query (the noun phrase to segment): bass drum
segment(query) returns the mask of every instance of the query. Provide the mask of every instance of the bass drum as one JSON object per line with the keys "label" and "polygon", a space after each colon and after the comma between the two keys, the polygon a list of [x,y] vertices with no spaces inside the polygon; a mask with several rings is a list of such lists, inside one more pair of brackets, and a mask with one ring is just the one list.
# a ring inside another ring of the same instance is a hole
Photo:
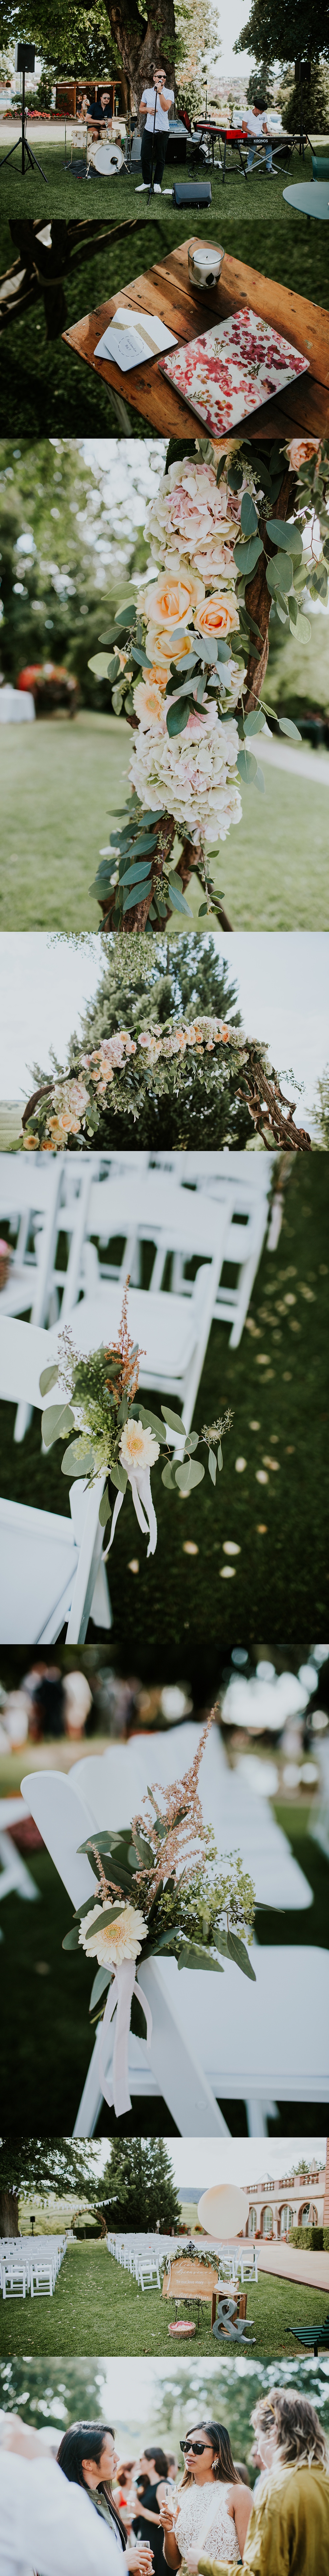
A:
{"label": "bass drum", "polygon": [[124,155],[121,147],[117,144],[108,139],[102,143],[92,142],[88,156],[88,167],[92,167],[102,178],[116,176],[124,164]]}

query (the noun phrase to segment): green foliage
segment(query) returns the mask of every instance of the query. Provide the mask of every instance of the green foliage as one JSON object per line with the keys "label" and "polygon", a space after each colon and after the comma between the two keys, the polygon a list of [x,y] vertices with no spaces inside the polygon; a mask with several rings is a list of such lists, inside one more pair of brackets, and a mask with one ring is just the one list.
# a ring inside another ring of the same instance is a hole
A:
{"label": "green foliage", "polygon": [[[133,942],[133,955],[126,956],[126,946],[110,935],[101,938],[100,979],[95,999],[88,1005],[82,1019],[79,1044],[89,1049],[124,1026],[133,1038],[137,1027],[150,1027],[155,1020],[162,1027],[170,1017],[174,1024],[207,1011],[240,1027],[241,1019],[236,1000],[236,989],[228,963],[218,955],[213,938],[183,933],[175,940],[158,933],[151,945],[145,935]],[[225,1099],[204,1089],[182,1089],[170,1100],[145,1094],[138,1121],[138,1145],[171,1146],[181,1150],[186,1145],[223,1144],[227,1135],[227,1110],[231,1139],[242,1148],[251,1130],[243,1102],[237,1101],[234,1083],[230,1078]],[[110,1104],[97,1135],[101,1142],[118,1146],[126,1142],[126,1118],[112,1115]],[[70,1041],[70,1051],[79,1043],[75,1034]]]}
{"label": "green foliage", "polygon": [[246,49],[255,55],[256,63],[274,62],[278,60],[284,63],[299,58],[329,58],[329,39],[328,14],[323,11],[322,0],[252,0],[249,17],[242,27],[233,49],[237,54]]}
{"label": "green foliage", "polygon": [[[327,133],[329,121],[329,76],[323,64],[315,61],[312,65],[311,78],[303,88],[303,122],[311,133]],[[277,102],[281,113],[283,127],[289,132],[297,132],[300,125],[300,84],[294,80],[288,82],[287,75],[278,94]]]}
{"label": "green foliage", "polygon": [[301,2247],[308,2250],[312,2249],[317,2251],[324,2250],[324,2230],[322,2226],[306,2225],[296,2226],[289,2230],[289,2243],[296,2247]]}
{"label": "green foliage", "polygon": [[329,1150],[329,1065],[325,1069],[323,1076],[319,1081],[317,1086],[315,1115],[318,1145],[327,1151]]}
{"label": "green foliage", "polygon": [[104,2208],[109,2225],[120,2226],[125,2230],[154,2229],[159,2219],[161,2233],[167,2233],[171,2227],[178,2229],[181,2222],[181,2209],[167,2149],[163,2139],[117,2137],[113,2142],[110,2159],[102,2178],[101,2204]]}
{"label": "green foliage", "polygon": [[[82,441],[57,438],[41,440],[37,450],[26,443],[15,452],[7,439],[0,442],[1,562],[1,613],[0,636],[1,666],[4,677],[15,685],[23,667],[50,659],[66,667],[77,678],[84,703],[105,709],[111,706],[112,689],[106,678],[109,657],[94,653],[99,635],[99,542],[109,543],[109,516],[104,472],[84,459]],[[107,566],[107,603],[114,620],[120,597],[120,551],[126,579],[147,563],[147,548],[141,532],[128,536],[126,502],[117,513],[115,561]],[[24,535],[30,540],[26,553],[17,542]]]}
{"label": "green foliage", "polygon": [[[109,26],[109,13],[102,0],[94,0],[92,15],[87,7],[79,6],[79,0],[36,0],[36,7],[30,8],[28,0],[22,13],[21,34],[28,41],[34,42],[46,65],[58,79],[67,75],[96,78],[113,68],[117,70],[120,64],[120,56]],[[2,0],[1,19],[1,33],[3,42],[9,46],[16,42],[17,20],[15,0]]]}
{"label": "green foliage", "polygon": [[84,2195],[93,2200],[95,2196],[95,2164],[93,2167],[93,2150],[84,2140],[81,2145],[65,2137],[2,2136],[0,2144],[0,2234],[18,2233],[18,2195],[30,2195],[31,2191],[45,2192],[50,2188],[60,2196],[64,2191],[75,2192],[83,2188]]}

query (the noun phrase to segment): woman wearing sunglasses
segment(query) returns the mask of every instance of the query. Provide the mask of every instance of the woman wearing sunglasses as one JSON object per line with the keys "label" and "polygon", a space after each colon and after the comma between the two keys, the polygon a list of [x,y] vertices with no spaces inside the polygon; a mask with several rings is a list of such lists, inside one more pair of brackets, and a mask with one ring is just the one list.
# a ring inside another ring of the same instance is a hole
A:
{"label": "woman wearing sunglasses", "polygon": [[113,2430],[101,2423],[82,2420],[72,2425],[64,2434],[57,2455],[58,2463],[67,2479],[86,2489],[92,2504],[111,2532],[119,2553],[125,2555],[125,2570],[132,2570],[132,2576],[153,2576],[153,2560],[150,2544],[141,2540],[127,2546],[126,2532],[111,2492],[118,2464],[118,2454],[114,2448],[115,2438]]}
{"label": "woman wearing sunglasses", "polygon": [[164,2556],[167,2566],[174,2572],[180,2568],[182,2559],[193,2576],[204,2553],[219,2564],[230,2561],[239,2563],[243,2552],[252,2504],[252,2495],[240,2480],[233,2461],[229,2434],[224,2426],[212,2422],[195,2426],[180,2445],[184,2458],[184,2474],[179,2494],[178,2512],[173,2513],[171,2504],[161,2505],[160,2516],[164,2530]]}

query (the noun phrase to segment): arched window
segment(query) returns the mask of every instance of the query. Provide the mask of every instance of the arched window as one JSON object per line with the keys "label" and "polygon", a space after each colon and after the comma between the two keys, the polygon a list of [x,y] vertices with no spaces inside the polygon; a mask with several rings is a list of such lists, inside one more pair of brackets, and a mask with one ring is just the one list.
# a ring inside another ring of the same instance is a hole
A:
{"label": "arched window", "polygon": [[302,2206],[299,2219],[299,2224],[303,2226],[317,2224],[317,2213],[313,2203],[309,2203]]}
{"label": "arched window", "polygon": [[255,2207],[251,2207],[249,2210],[248,2227],[248,2236],[252,2237],[255,2235],[257,2224],[257,2212]]}
{"label": "arched window", "polygon": [[261,2231],[264,2237],[268,2238],[272,2237],[273,2229],[273,2213],[271,2205],[266,2205],[261,2216]]}
{"label": "arched window", "polygon": [[283,2205],[280,2210],[279,2231],[281,2236],[288,2233],[293,2224],[293,2210],[287,2205]]}

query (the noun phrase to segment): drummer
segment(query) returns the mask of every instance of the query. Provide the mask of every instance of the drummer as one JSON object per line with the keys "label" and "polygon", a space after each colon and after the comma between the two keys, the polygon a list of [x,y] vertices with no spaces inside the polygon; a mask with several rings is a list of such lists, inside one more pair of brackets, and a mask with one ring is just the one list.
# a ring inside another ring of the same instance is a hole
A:
{"label": "drummer", "polygon": [[144,190],[150,186],[153,165],[154,173],[154,193],[160,193],[165,162],[166,146],[168,131],[168,115],[169,107],[174,104],[174,92],[167,88],[165,70],[161,67],[153,65],[153,86],[144,90],[140,104],[140,113],[146,120],[142,135],[141,156],[142,179],[137,188],[136,193]]}
{"label": "drummer", "polygon": [[106,133],[108,121],[108,113],[111,103],[111,93],[109,89],[105,88],[101,90],[97,87],[94,108],[88,107],[86,121],[89,132],[99,140],[100,135]]}

